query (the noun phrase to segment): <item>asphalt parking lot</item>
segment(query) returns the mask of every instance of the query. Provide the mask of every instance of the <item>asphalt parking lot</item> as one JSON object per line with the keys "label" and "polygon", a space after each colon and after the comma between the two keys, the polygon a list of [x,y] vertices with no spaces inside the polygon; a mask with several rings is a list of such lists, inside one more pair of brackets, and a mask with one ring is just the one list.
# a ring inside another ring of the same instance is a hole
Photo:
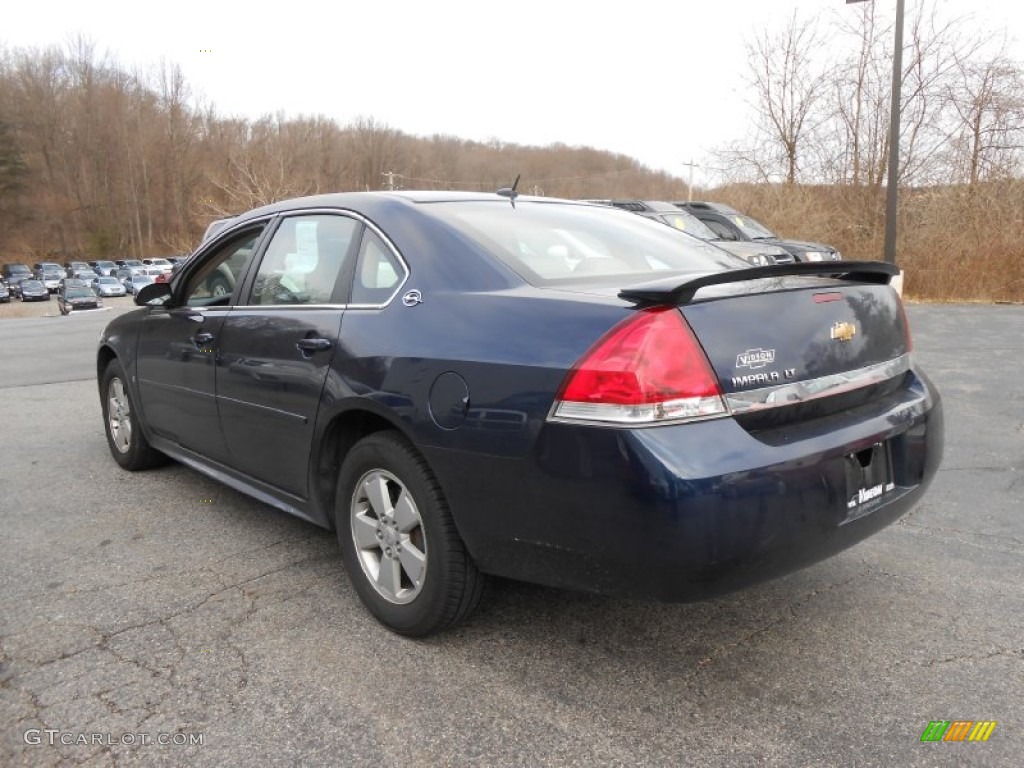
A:
{"label": "asphalt parking lot", "polygon": [[[1024,391],[1018,365],[1024,354],[1024,306],[910,306],[916,357],[945,396],[947,454],[927,499],[899,523],[833,559],[766,585],[702,604],[668,605],[569,593],[508,582],[495,583],[471,621],[430,641],[410,641],[386,632],[362,609],[343,572],[334,535],[246,498],[178,464],[138,475],[125,473],[111,459],[104,439],[92,355],[100,330],[113,314],[131,308],[128,298],[106,313],[0,320],[0,700],[0,765],[117,764],[174,765],[577,766],[1017,766],[1024,746]],[[932,720],[997,721],[986,743],[921,743],[921,734]]]}

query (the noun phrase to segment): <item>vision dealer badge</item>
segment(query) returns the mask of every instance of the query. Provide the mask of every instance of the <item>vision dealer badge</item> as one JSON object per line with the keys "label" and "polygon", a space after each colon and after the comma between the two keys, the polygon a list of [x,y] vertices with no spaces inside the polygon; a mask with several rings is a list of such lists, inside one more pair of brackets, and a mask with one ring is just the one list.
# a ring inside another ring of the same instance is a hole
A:
{"label": "vision dealer badge", "polygon": [[735,367],[739,368],[746,367],[752,369],[759,369],[775,362],[775,349],[763,349],[758,348],[747,350],[737,355]]}

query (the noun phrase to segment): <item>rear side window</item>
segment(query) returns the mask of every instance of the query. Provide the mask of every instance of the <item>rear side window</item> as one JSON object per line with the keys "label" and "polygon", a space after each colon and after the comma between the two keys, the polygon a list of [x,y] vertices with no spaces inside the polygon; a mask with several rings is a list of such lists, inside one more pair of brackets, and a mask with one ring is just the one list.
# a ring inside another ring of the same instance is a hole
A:
{"label": "rear side window", "polygon": [[360,248],[353,285],[351,304],[378,305],[387,303],[397,290],[405,275],[405,268],[395,255],[379,236],[367,229],[364,235]]}
{"label": "rear side window", "polygon": [[249,305],[287,305],[336,303],[340,296],[339,278],[352,247],[354,236],[359,225],[356,220],[344,216],[327,214],[290,217],[282,221],[266,250],[255,279],[249,301]]}

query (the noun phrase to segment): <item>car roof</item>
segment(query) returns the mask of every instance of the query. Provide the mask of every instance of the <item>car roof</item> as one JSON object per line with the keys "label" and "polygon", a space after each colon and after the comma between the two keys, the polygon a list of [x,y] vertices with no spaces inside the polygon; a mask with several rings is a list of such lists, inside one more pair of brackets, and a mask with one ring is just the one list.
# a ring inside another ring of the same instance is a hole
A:
{"label": "car roof", "polygon": [[696,211],[710,211],[725,214],[738,215],[742,215],[739,211],[725,204],[712,202],[700,201],[690,201],[685,203],[679,203],[677,204],[687,210]]}
{"label": "car roof", "polygon": [[[212,234],[205,238],[203,242],[238,224],[276,214],[299,210],[322,208],[363,209],[389,203],[410,205],[449,202],[503,202],[509,205],[510,197],[496,193],[426,190],[404,190],[398,191],[343,192],[332,193],[288,199],[254,209],[227,220]],[[523,195],[516,195],[516,201],[589,206],[594,204],[586,201]]]}

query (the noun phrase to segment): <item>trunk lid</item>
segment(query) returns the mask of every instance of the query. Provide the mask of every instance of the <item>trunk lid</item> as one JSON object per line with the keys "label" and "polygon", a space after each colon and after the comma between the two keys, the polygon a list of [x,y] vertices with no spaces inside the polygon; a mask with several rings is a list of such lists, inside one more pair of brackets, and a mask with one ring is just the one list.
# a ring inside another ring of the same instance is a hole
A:
{"label": "trunk lid", "polygon": [[728,393],[792,382],[804,382],[872,367],[898,358],[908,351],[905,321],[897,293],[886,285],[838,285],[749,295],[693,304],[680,308],[705,351],[724,391]]}
{"label": "trunk lid", "polygon": [[[909,367],[908,333],[900,299],[894,290],[886,285],[823,283],[790,290],[732,296],[690,304],[680,308],[706,354],[734,416],[752,416],[785,406],[797,406],[789,416],[800,421],[854,406],[895,385]],[[775,423],[781,415],[777,411],[772,419]]]}

